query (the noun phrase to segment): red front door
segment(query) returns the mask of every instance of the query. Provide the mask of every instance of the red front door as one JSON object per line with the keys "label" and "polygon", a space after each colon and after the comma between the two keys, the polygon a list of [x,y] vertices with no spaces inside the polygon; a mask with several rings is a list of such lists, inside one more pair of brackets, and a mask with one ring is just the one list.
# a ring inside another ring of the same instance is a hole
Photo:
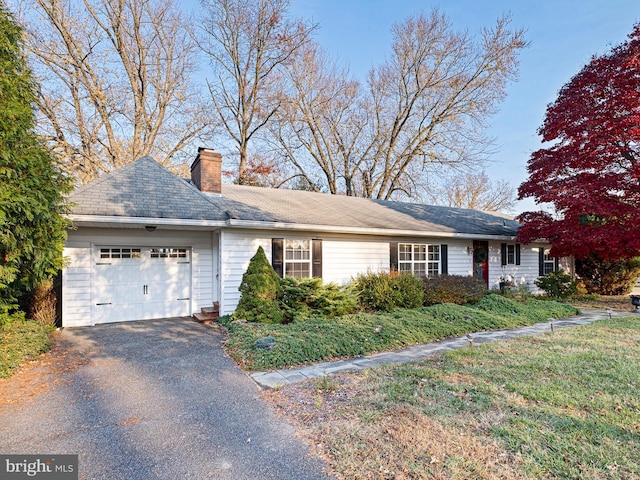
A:
{"label": "red front door", "polygon": [[489,272],[488,266],[489,262],[489,249],[487,241],[473,241],[473,276],[480,279],[483,279],[488,288]]}

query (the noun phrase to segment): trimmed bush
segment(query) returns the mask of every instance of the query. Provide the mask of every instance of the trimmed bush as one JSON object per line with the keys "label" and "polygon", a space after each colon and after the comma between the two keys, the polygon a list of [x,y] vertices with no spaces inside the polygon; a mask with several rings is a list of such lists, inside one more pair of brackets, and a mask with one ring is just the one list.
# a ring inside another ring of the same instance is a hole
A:
{"label": "trimmed bush", "polygon": [[393,272],[369,272],[358,276],[353,283],[360,304],[365,310],[387,312],[397,308],[416,308],[421,306],[423,302],[423,295],[422,281],[410,273]]}
{"label": "trimmed bush", "polygon": [[443,303],[449,303],[461,305],[477,303],[483,296],[487,294],[487,288],[483,280],[471,276],[449,275],[441,275],[430,278],[423,278],[424,294],[424,305],[428,306]]}
{"label": "trimmed bush", "polygon": [[603,295],[624,295],[630,293],[634,286],[640,276],[640,258],[613,260],[604,260],[595,255],[592,255],[585,259],[576,259],[576,272],[583,283],[588,293],[593,293]]}
{"label": "trimmed bush", "polygon": [[279,277],[269,262],[261,245],[250,262],[246,271],[243,276],[239,289],[241,297],[233,316],[234,320],[246,320],[251,322],[272,323],[282,323],[284,316],[279,301],[282,296],[282,290]]}
{"label": "trimmed bush", "polygon": [[537,278],[534,282],[537,287],[544,291],[548,296],[558,298],[567,298],[576,293],[577,291],[577,285],[570,275],[562,271],[555,271],[557,272],[552,272],[542,277]]}
{"label": "trimmed bush", "polygon": [[312,317],[330,318],[356,312],[358,308],[357,298],[350,287],[341,287],[333,283],[323,284],[321,279],[316,278],[302,279],[297,279],[290,277],[281,280],[282,290],[282,308],[285,313],[286,321],[293,321],[302,320]]}

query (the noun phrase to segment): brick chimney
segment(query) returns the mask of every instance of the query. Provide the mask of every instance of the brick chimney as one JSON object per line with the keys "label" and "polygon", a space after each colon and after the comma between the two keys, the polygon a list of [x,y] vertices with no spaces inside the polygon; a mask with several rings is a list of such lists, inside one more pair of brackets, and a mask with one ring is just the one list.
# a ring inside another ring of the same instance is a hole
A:
{"label": "brick chimney", "polygon": [[191,166],[191,178],[197,188],[203,192],[221,194],[221,189],[222,181],[221,177],[222,155],[210,149],[200,147],[196,158]]}

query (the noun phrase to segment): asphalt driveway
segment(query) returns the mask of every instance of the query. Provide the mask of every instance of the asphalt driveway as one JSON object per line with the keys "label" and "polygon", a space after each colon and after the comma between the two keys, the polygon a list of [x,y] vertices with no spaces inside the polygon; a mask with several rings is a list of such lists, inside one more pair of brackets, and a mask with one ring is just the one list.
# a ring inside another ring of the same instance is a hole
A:
{"label": "asphalt driveway", "polygon": [[323,472],[325,464],[310,455],[307,447],[293,435],[293,428],[277,417],[260,399],[257,385],[222,352],[222,331],[185,319],[164,319],[64,330],[50,359],[53,364],[29,386],[28,393],[0,407],[0,454],[79,454],[80,478],[92,479],[248,479],[309,480],[331,478]]}

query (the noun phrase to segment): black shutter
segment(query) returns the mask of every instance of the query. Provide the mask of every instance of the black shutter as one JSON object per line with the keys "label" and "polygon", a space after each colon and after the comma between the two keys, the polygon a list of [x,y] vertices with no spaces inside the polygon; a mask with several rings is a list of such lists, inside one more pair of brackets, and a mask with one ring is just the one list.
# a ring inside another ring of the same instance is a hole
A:
{"label": "black shutter", "polygon": [[390,245],[390,270],[393,271],[397,271],[398,269],[398,242],[390,242],[389,247]]}
{"label": "black shutter", "polygon": [[283,278],[284,274],[284,238],[272,238],[272,265],[274,269],[280,278]]}
{"label": "black shutter", "polygon": [[544,248],[539,248],[539,276],[544,276]]}
{"label": "black shutter", "polygon": [[501,265],[503,266],[507,265],[507,245],[506,243],[502,243],[501,246]]}
{"label": "black shutter", "polygon": [[515,247],[515,263],[516,265],[520,265],[521,263],[521,246],[520,244],[516,244]]}
{"label": "black shutter", "polygon": [[440,247],[441,272],[442,275],[447,275],[448,273],[448,245],[444,244],[443,243]]}
{"label": "black shutter", "polygon": [[322,278],[322,239],[312,239],[312,278]]}
{"label": "black shutter", "polygon": [[560,270],[559,263],[559,257],[555,257],[554,262],[554,271],[556,271],[556,272]]}

